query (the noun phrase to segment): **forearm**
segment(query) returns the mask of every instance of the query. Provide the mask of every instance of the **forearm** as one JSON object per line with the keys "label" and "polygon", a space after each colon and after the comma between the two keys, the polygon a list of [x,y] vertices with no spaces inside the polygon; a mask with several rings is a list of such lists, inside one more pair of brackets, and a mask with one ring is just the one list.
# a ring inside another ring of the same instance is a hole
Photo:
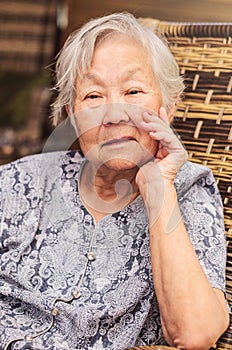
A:
{"label": "forearm", "polygon": [[188,158],[188,154],[169,126],[167,113],[161,107],[159,117],[144,113],[144,120],[141,124],[142,128],[150,133],[151,138],[159,141],[159,148],[154,159],[142,166],[136,177],[140,192],[146,206],[150,224],[150,236],[151,254],[154,285],[159,305],[164,333],[168,342],[182,349],[204,350],[212,346],[228,325],[228,314],[223,293],[219,290],[215,291],[210,285],[202,269],[185,228],[178,206],[176,192],[174,186],[174,180],[179,171]]}
{"label": "forearm", "polygon": [[[217,297],[209,283],[200,265],[187,233],[178,207],[176,191],[173,185],[168,182],[164,186],[162,190],[164,194],[162,202],[157,206],[147,205],[148,215],[151,223],[150,230],[151,255],[154,283],[160,309],[161,317],[167,340],[171,345],[182,346],[181,348],[191,348],[190,339],[195,339],[196,343],[203,344],[208,342],[209,346],[213,345],[226,326],[225,321],[225,313]],[[206,334],[208,339],[203,340]],[[157,191],[161,191],[160,185]],[[197,349],[195,345],[193,349]],[[161,199],[161,192],[159,196]]]}

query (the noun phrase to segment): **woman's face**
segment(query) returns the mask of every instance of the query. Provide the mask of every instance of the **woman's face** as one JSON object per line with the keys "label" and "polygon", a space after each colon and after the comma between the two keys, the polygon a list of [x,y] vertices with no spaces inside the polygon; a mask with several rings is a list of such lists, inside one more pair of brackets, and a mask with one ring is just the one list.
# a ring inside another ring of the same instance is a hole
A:
{"label": "woman's face", "polygon": [[158,142],[151,138],[147,132],[141,128],[142,114],[146,109],[157,114],[162,103],[160,88],[152,70],[149,56],[136,41],[124,35],[115,34],[98,43],[95,50],[91,67],[85,75],[76,81],[76,96],[74,108],[75,117],[73,122],[77,131],[81,148],[88,160],[98,166],[105,164],[108,168],[116,170],[126,170],[144,164],[154,156],[158,147]]}

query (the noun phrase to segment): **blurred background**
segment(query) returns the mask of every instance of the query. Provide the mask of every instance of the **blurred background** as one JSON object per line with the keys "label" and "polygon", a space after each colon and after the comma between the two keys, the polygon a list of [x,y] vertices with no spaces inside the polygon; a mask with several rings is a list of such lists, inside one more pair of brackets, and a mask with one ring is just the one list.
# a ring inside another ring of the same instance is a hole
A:
{"label": "blurred background", "polygon": [[166,21],[219,22],[232,22],[232,0],[126,0],[100,0],[96,1],[86,0],[0,0],[0,165],[26,155],[41,152],[52,130],[50,115],[50,108],[54,95],[51,89],[54,83],[54,77],[53,73],[55,58],[68,34],[73,30],[78,28],[89,19],[95,17],[117,11],[130,11],[137,17],[151,17]]}

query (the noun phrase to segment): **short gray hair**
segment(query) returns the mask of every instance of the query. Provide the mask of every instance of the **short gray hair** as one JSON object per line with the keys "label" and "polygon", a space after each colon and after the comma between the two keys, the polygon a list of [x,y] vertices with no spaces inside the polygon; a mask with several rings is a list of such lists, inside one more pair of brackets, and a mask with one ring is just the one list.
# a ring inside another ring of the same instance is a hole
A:
{"label": "short gray hair", "polygon": [[57,82],[54,89],[57,91],[57,97],[53,104],[53,114],[52,112],[54,126],[67,117],[66,106],[69,106],[69,110],[72,111],[74,105],[76,80],[90,68],[97,41],[112,33],[120,33],[125,34],[139,42],[150,55],[152,67],[156,78],[160,86],[163,101],[163,105],[169,112],[180,97],[184,89],[183,80],[179,73],[179,69],[175,60],[168,47],[166,40],[159,34],[152,31],[147,27],[139,22],[131,13],[122,13],[112,14],[91,20],[69,36],[58,56],[56,64],[56,74]]}

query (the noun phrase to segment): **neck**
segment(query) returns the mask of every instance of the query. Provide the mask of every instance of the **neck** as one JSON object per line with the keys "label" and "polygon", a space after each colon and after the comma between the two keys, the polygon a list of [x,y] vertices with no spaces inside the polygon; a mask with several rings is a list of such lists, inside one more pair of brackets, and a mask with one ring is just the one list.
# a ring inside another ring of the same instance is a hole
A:
{"label": "neck", "polygon": [[138,196],[139,192],[135,179],[138,169],[134,168],[122,172],[109,169],[104,165],[97,169],[91,164],[87,162],[81,174],[80,189],[82,200],[91,212],[95,211],[106,215],[121,210],[130,203]]}

